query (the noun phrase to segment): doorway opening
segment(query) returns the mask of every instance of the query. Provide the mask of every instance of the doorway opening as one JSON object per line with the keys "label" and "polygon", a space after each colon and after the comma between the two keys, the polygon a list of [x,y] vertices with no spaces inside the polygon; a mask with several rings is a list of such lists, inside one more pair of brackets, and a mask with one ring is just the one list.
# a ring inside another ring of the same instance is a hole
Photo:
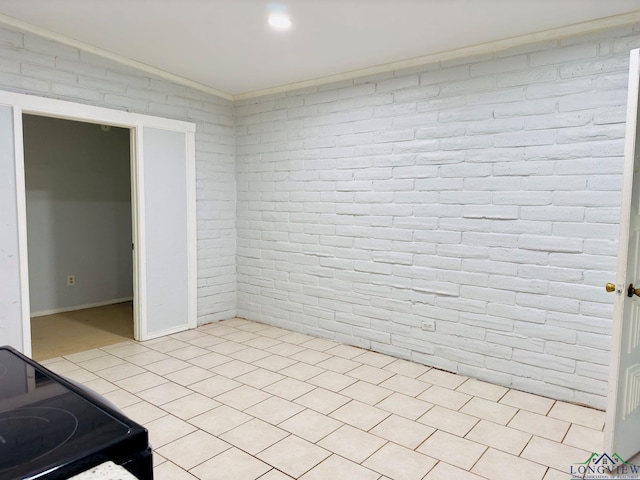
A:
{"label": "doorway opening", "polygon": [[3,205],[0,222],[8,227],[0,230],[0,248],[4,281],[0,293],[0,303],[8,307],[1,312],[0,332],[6,344],[14,346],[27,356],[32,356],[27,220],[24,156],[23,114],[87,122],[92,125],[119,126],[129,132],[130,152],[133,242],[130,246],[133,258],[133,306],[134,340],[145,341],[197,327],[197,297],[195,123],[187,122],[0,90],[0,170],[8,181],[5,189],[0,189]]}
{"label": "doorway opening", "polygon": [[133,303],[134,299],[134,265],[132,253],[131,129],[23,113],[23,129],[30,305],[33,359],[42,360],[134,339]]}

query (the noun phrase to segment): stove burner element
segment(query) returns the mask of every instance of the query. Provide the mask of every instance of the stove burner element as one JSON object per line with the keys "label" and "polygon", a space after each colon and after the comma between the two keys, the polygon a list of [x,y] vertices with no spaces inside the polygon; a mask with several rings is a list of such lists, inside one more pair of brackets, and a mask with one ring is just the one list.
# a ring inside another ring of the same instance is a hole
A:
{"label": "stove burner element", "polygon": [[18,409],[0,414],[0,472],[6,471],[22,464],[44,456],[66,443],[76,432],[78,425],[76,417],[71,413],[62,409],[50,407],[29,407]]}

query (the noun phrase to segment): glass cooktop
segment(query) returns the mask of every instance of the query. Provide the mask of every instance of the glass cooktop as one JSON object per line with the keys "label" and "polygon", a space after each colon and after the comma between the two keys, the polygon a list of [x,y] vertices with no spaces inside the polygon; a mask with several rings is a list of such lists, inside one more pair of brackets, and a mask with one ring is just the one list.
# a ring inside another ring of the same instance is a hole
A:
{"label": "glass cooktop", "polygon": [[129,436],[133,428],[126,423],[126,417],[119,418],[105,406],[91,400],[91,395],[83,393],[81,389],[21,356],[11,349],[1,346],[0,351],[0,480],[19,478],[36,478],[99,452]]}

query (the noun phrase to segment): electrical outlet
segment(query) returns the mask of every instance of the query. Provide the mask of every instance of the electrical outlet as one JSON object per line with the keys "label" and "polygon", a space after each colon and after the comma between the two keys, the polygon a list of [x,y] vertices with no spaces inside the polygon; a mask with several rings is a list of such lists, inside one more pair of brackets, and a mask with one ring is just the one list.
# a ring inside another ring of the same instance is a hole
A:
{"label": "electrical outlet", "polygon": [[431,332],[435,332],[436,329],[435,320],[427,320],[422,322],[421,326],[422,330]]}
{"label": "electrical outlet", "polygon": [[75,284],[75,276],[73,275],[69,275],[67,278],[67,286],[74,286]]}

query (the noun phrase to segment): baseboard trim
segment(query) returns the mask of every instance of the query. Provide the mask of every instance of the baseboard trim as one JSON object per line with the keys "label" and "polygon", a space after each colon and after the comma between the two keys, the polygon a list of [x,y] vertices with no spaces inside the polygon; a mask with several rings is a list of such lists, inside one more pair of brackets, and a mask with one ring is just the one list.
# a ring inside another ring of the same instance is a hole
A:
{"label": "baseboard trim", "polygon": [[98,302],[87,304],[72,306],[64,307],[56,309],[46,310],[31,313],[31,318],[37,317],[61,313],[92,308],[106,306],[126,302],[131,301],[135,298],[132,295],[131,297],[127,297]]}

